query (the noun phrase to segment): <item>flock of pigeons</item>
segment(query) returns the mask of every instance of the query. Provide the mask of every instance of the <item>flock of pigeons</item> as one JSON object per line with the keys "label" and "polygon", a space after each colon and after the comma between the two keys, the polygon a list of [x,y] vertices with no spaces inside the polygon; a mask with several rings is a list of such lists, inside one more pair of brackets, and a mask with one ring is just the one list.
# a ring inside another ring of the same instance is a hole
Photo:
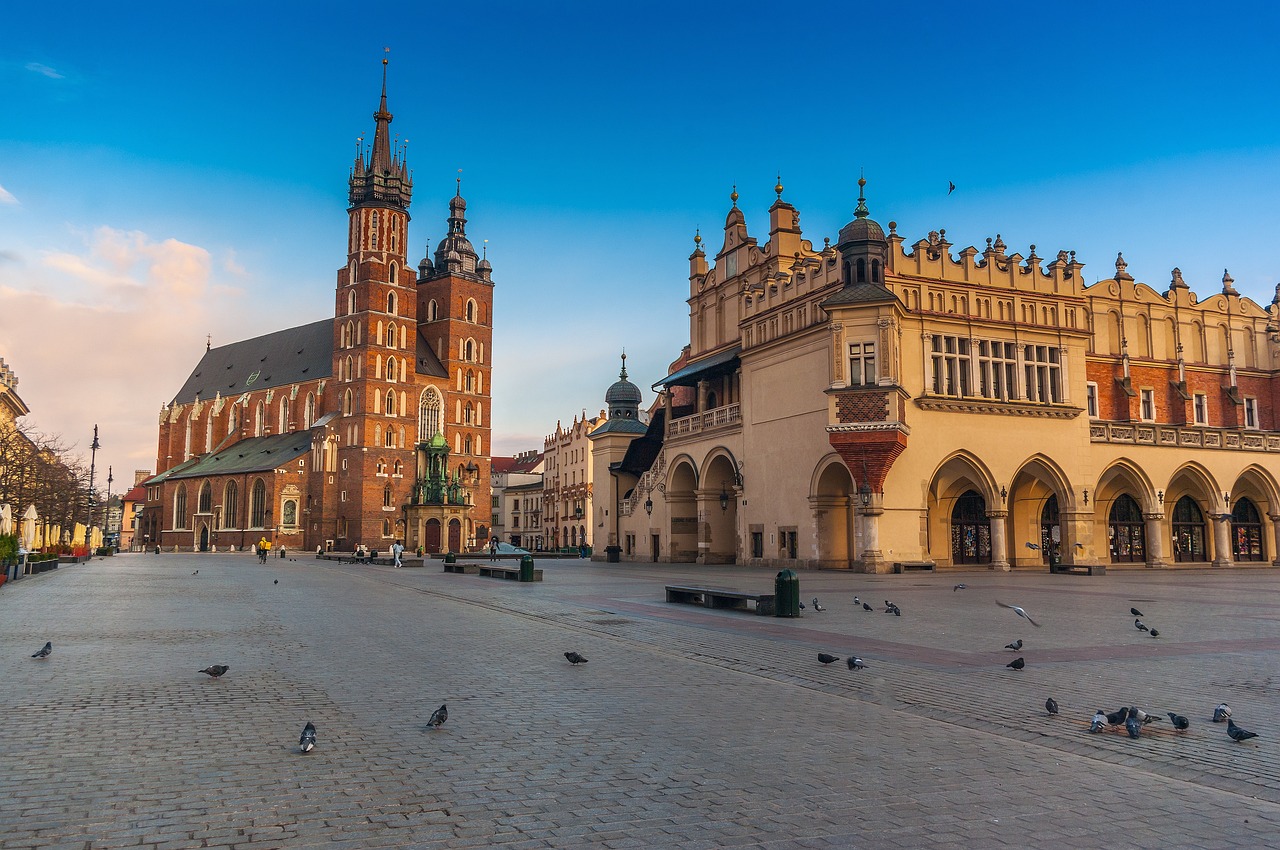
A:
{"label": "flock of pigeons", "polygon": [[[1098,709],[1092,719],[1089,731],[1095,733],[1114,727],[1124,727],[1130,738],[1140,738],[1142,727],[1163,719],[1133,706],[1127,706],[1110,713]],[[1227,722],[1227,735],[1234,741],[1241,742],[1257,737],[1257,733],[1236,725],[1231,716],[1231,709],[1223,702],[1215,708],[1212,719],[1216,723]],[[1155,638],[1161,636],[1159,631],[1144,624],[1141,619],[1144,615],[1137,608],[1130,608],[1135,628]],[[1166,712],[1171,724],[1177,732],[1186,732],[1191,726],[1188,718],[1174,712]],[[998,606],[1011,610],[1037,628],[1041,625],[1022,607],[995,600]],[[848,656],[847,665],[850,670],[866,669],[866,663],[858,656]],[[817,660],[824,665],[839,661],[841,656],[819,651]],[[1044,702],[1047,713],[1054,716],[1059,714],[1059,704],[1051,697]],[[884,613],[902,616],[900,606],[886,599]],[[1026,665],[1025,657],[1019,656],[1004,666],[1021,671]],[[873,607],[856,596],[852,599],[855,607],[860,605],[865,612],[874,611]],[[1021,651],[1025,642],[1019,638],[1004,647],[1009,650]],[[814,611],[825,611],[816,597],[812,600]],[[966,589],[966,584],[960,583],[953,586],[953,592]],[[567,658],[577,653],[566,653]]]}

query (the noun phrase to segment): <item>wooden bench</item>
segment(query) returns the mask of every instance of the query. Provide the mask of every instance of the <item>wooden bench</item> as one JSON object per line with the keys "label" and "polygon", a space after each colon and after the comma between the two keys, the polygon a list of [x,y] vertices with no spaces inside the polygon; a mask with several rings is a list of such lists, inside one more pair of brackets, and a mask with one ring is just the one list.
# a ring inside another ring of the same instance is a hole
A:
{"label": "wooden bench", "polygon": [[760,615],[772,615],[775,611],[775,594],[756,594],[729,589],[675,585],[665,587],[668,602],[686,603],[700,605],[708,608],[729,609],[751,611]]}
{"label": "wooden bench", "polygon": [[478,574],[481,565],[474,563],[451,563],[445,562],[443,565],[443,571],[447,573]]}

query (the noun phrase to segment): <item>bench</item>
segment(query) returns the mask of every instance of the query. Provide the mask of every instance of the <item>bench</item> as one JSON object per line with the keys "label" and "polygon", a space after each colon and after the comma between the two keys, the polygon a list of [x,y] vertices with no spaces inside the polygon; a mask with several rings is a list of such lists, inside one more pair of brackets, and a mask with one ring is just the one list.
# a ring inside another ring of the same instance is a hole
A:
{"label": "bench", "polygon": [[1059,564],[1055,566],[1051,562],[1050,569],[1050,573],[1065,573],[1094,575],[1094,565],[1086,564]]}
{"label": "bench", "polygon": [[[520,581],[520,569],[507,567],[478,565],[478,574],[483,577],[499,578],[509,580]],[[533,573],[533,581],[537,582],[543,580],[543,570],[534,568]]]}
{"label": "bench", "polygon": [[665,587],[668,602],[695,604],[710,608],[750,611],[760,615],[772,615],[775,611],[775,594],[756,594],[728,589],[691,586],[670,585]]}
{"label": "bench", "polygon": [[481,565],[474,563],[453,563],[445,562],[443,565],[443,571],[447,573],[477,574]]}
{"label": "bench", "polygon": [[935,571],[935,563],[931,561],[906,561],[904,562],[895,562],[893,568],[894,574],[901,574],[909,570]]}

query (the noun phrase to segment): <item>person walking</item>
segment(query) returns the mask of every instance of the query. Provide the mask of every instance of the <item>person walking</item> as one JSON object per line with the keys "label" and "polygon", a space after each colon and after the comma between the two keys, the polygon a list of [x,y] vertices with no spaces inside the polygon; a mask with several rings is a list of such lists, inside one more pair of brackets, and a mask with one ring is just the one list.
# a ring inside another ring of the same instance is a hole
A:
{"label": "person walking", "polygon": [[393,563],[395,568],[399,568],[402,566],[401,559],[404,548],[400,540],[396,540],[392,546]]}
{"label": "person walking", "polygon": [[496,536],[491,539],[489,546],[490,558],[491,562],[496,562],[499,548],[499,542]]}

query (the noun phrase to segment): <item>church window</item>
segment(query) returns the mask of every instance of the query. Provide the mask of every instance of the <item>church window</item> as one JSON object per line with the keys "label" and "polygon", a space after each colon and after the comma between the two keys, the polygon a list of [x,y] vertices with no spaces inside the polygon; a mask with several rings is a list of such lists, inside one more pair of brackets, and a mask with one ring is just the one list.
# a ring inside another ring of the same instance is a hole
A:
{"label": "church window", "polygon": [[463,424],[472,424],[474,417],[474,409],[472,404],[468,402],[463,409]]}
{"label": "church window", "polygon": [[386,464],[383,459],[379,459],[376,464],[375,471],[376,476],[384,476],[386,473]]}
{"label": "church window", "polygon": [[428,302],[426,313],[427,313],[427,321],[436,321],[438,318],[438,303],[433,299]]}
{"label": "church window", "polygon": [[205,481],[202,485],[200,489],[197,502],[198,508],[198,513],[205,514],[211,513],[212,509],[211,482]]}
{"label": "church window", "polygon": [[476,321],[476,302],[472,299],[468,299],[465,311],[466,321],[473,323]]}
{"label": "church window", "polygon": [[[389,484],[384,487],[383,494],[383,507],[392,507],[392,489]],[[384,524],[384,535],[386,531]]]}
{"label": "church window", "polygon": [[397,326],[393,323],[388,326],[388,329],[386,339],[386,343],[389,348],[397,348]]}
{"label": "church window", "polygon": [[389,382],[396,382],[398,375],[397,362],[395,357],[390,357],[387,359],[386,370],[386,380]]}
{"label": "church window", "polygon": [[304,427],[309,428],[313,425],[315,418],[315,399],[313,393],[308,393],[305,404],[304,413]]}
{"label": "church window", "polygon": [[385,440],[382,444],[387,448],[397,448],[397,443],[396,436],[392,428],[388,428],[385,434]]}
{"label": "church window", "polygon": [[378,239],[379,215],[377,211],[372,211],[370,231],[370,247],[373,251],[378,249]]}
{"label": "church window", "polygon": [[343,401],[343,416],[349,416],[352,414],[353,404],[353,396],[352,391],[349,389],[345,391]]}
{"label": "church window", "polygon": [[473,443],[472,442],[472,435],[467,435],[464,442],[464,454],[468,455],[472,454]]}
{"label": "church window", "polygon": [[267,496],[265,482],[259,478],[254,481],[250,496],[250,527],[257,528],[265,528],[267,519]]}
{"label": "church window", "polygon": [[265,413],[263,401],[259,401],[255,408],[254,432],[256,436],[263,436],[266,429]]}
{"label": "church window", "polygon": [[481,446],[482,441],[482,437],[478,436],[475,439],[475,455],[482,455],[483,453]]}
{"label": "church window", "polygon": [[860,257],[856,262],[856,282],[861,283],[866,282],[866,260]]}
{"label": "church window", "polygon": [[178,488],[175,496],[174,517],[173,526],[175,529],[180,528],[186,528],[187,500],[187,492],[185,483],[181,483]]}
{"label": "church window", "polygon": [[395,315],[397,310],[397,304],[396,293],[390,291],[387,295],[387,307],[386,312],[391,315]]}
{"label": "church window", "polygon": [[474,374],[468,370],[465,377],[465,390],[468,392],[473,392],[474,378]]}
{"label": "church window", "polygon": [[[356,294],[354,289],[348,291],[347,315],[353,315],[356,311]],[[343,343],[349,345],[349,340]]]}
{"label": "church window", "polygon": [[238,528],[238,488],[235,480],[228,480],[224,491],[223,510],[221,520],[221,528]]}
{"label": "church window", "polygon": [[383,336],[383,325],[380,319],[376,324],[374,340],[375,344],[382,344]]}
{"label": "church window", "polygon": [[875,352],[875,343],[871,342],[853,343],[849,346],[850,355],[849,378],[849,386],[868,386],[877,384]]}
{"label": "church window", "polygon": [[[394,263],[390,263],[389,272],[389,281],[393,284],[397,281],[398,275],[398,264]],[[391,234],[391,250],[396,251],[396,240],[395,231],[393,230]]]}
{"label": "church window", "polygon": [[871,264],[872,268],[872,281],[876,283],[882,283],[881,272],[881,265],[879,259],[873,259]]}
{"label": "church window", "polygon": [[433,387],[424,391],[420,399],[418,438],[418,442],[428,442],[436,433],[442,433],[441,413],[442,409],[442,400],[438,391]]}
{"label": "church window", "polygon": [[374,445],[383,445],[382,428],[380,424],[375,424],[374,441]]}
{"label": "church window", "polygon": [[278,433],[283,434],[287,432],[288,428],[288,399],[285,397],[281,399],[279,406],[278,425]]}
{"label": "church window", "polygon": [[475,343],[469,339],[463,343],[463,355],[462,359],[469,362],[474,359]]}
{"label": "church window", "polygon": [[211,410],[206,421],[205,434],[205,453],[212,451],[213,423],[213,412]]}
{"label": "church window", "polygon": [[403,472],[403,464],[401,460],[397,459],[393,465],[393,476],[401,476]]}
{"label": "church window", "polygon": [[384,413],[390,417],[396,415],[396,400],[394,391],[388,390],[385,399]]}

